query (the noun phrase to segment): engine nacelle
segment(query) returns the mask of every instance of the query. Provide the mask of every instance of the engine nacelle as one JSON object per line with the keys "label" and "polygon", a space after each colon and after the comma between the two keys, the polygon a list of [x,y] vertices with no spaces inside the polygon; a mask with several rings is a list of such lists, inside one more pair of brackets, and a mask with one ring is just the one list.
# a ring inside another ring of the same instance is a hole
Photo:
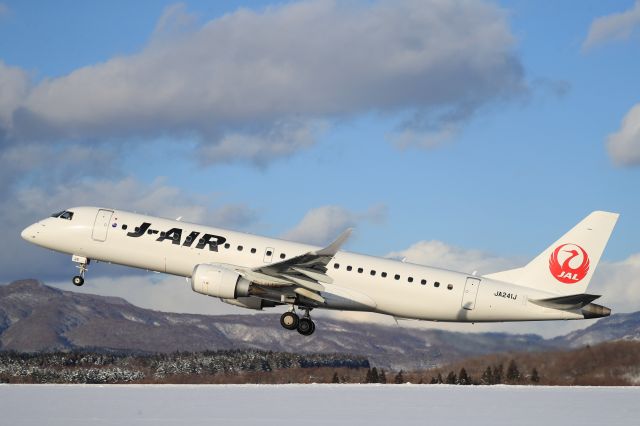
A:
{"label": "engine nacelle", "polygon": [[235,271],[224,265],[206,264],[199,264],[194,269],[191,278],[191,287],[194,292],[224,299],[234,299],[238,297],[245,297],[249,295],[250,281],[242,277]]}
{"label": "engine nacelle", "polygon": [[256,297],[240,297],[236,299],[221,299],[224,303],[249,309],[258,310],[262,310],[264,303],[263,299]]}

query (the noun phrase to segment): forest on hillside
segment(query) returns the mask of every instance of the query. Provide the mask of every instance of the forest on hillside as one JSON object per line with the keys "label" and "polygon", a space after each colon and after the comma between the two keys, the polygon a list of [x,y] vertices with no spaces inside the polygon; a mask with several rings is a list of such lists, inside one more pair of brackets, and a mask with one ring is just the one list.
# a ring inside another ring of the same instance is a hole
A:
{"label": "forest on hillside", "polygon": [[13,352],[0,352],[0,383],[67,383],[100,384],[148,383],[157,384],[234,384],[341,383],[491,385],[501,384],[518,385],[570,385],[617,386],[640,385],[640,341],[617,341],[565,351],[503,353],[471,358],[433,369],[414,371],[386,371],[370,364],[369,360],[363,357],[341,354],[300,354],[252,350],[242,350],[190,353],[180,352],[169,354],[146,354],[83,352],[21,353]]}
{"label": "forest on hillside", "polygon": [[[319,372],[350,370],[369,369],[369,361],[362,357],[339,354],[303,354],[250,350],[234,350],[196,353],[180,352],[169,354],[140,354],[85,352],[21,353],[13,352],[0,352],[0,383],[72,383],[95,384],[120,383],[296,383],[311,379]],[[319,376],[317,381],[324,381],[323,377]]]}
{"label": "forest on hillside", "polygon": [[412,372],[405,375],[406,380],[414,382],[461,384],[516,384],[590,386],[617,386],[640,385],[640,341],[613,341],[592,346],[588,345],[578,349],[541,352],[526,352],[494,354],[471,358],[429,370]]}

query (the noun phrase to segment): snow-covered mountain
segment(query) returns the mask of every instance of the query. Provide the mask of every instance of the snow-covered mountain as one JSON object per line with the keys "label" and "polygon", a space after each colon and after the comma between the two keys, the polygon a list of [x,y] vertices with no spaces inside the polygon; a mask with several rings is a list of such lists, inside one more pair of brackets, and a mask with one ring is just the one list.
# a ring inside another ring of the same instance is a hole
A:
{"label": "snow-covered mountain", "polygon": [[609,317],[601,319],[591,326],[582,330],[577,330],[559,338],[557,340],[572,347],[578,347],[595,344],[608,341],[629,340],[640,340],[640,311],[633,313],[629,313],[615,314]]}
{"label": "snow-covered mountain", "polygon": [[318,330],[313,336],[305,337],[280,327],[277,314],[234,315],[214,316],[160,312],[136,307],[123,299],[64,291],[43,284],[35,280],[22,280],[0,287],[0,350],[37,351],[92,349],[111,351],[157,352],[194,351],[250,348],[275,351],[298,352],[346,353],[366,356],[372,364],[385,368],[403,369],[426,368],[473,356],[506,351],[530,351],[572,347],[608,340],[640,338],[640,314],[620,314],[601,320],[587,329],[548,341],[537,335],[514,335],[503,333],[460,333],[345,322],[326,318],[317,318]]}

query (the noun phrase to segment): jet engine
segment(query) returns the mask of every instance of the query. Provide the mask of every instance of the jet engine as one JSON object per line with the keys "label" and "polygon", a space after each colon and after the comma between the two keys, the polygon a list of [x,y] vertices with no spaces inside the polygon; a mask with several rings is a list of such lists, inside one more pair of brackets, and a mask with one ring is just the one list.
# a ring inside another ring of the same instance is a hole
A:
{"label": "jet engine", "polygon": [[194,292],[224,299],[234,299],[249,296],[250,281],[240,276],[237,272],[225,265],[207,264],[199,264],[194,269],[191,278],[191,287]]}

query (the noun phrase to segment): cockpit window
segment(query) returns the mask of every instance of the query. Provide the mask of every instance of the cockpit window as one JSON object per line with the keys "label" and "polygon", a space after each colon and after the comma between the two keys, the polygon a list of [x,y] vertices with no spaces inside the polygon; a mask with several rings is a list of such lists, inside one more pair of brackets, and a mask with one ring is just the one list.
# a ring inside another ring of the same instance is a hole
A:
{"label": "cockpit window", "polygon": [[73,216],[73,212],[67,211],[60,211],[62,212],[58,212],[51,215],[51,217],[54,217],[68,220],[72,220]]}

